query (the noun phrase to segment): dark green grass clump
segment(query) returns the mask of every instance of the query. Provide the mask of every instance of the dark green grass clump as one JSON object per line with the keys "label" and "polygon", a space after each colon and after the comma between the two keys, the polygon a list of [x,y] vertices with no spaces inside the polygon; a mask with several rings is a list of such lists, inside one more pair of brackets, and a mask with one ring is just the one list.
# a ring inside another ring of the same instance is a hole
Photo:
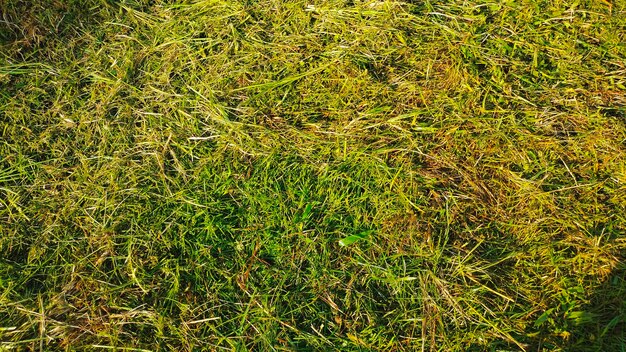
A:
{"label": "dark green grass clump", "polygon": [[392,351],[622,351],[626,350],[626,11],[625,1],[506,1],[158,0],[0,0],[0,350],[239,351],[301,350]]}

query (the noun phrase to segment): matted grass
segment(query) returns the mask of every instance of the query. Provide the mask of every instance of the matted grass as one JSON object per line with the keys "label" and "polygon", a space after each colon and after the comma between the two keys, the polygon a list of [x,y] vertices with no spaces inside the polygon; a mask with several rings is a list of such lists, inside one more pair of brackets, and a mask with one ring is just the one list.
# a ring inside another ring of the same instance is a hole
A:
{"label": "matted grass", "polygon": [[485,1],[195,0],[44,0],[34,1],[0,0],[0,350],[237,351],[308,350],[381,351],[626,351],[626,1]]}

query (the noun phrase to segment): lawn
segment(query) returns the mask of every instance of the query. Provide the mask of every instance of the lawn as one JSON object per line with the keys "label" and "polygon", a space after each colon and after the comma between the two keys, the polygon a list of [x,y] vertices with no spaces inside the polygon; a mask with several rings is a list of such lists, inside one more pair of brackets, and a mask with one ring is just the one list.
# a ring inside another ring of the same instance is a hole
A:
{"label": "lawn", "polygon": [[404,0],[0,0],[0,351],[626,351],[626,0]]}

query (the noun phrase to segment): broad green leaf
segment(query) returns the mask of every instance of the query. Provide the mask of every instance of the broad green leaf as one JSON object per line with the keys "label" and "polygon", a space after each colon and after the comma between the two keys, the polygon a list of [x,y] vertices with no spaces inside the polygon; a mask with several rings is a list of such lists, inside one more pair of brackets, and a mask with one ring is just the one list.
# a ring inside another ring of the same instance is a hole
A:
{"label": "broad green leaf", "polygon": [[555,308],[552,308],[547,310],[535,321],[534,325],[535,327],[539,327],[540,326],[548,320],[550,316],[554,309]]}
{"label": "broad green leaf", "polygon": [[368,230],[368,231],[361,232],[361,233],[348,236],[341,240],[339,242],[340,245],[345,247],[350,245],[360,240],[367,238],[373,232],[372,230]]}

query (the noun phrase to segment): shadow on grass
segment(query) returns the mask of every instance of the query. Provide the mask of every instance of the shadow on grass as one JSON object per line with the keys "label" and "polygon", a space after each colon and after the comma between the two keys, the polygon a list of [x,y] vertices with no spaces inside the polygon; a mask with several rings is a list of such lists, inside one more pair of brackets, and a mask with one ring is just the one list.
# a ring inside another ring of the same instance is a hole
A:
{"label": "shadow on grass", "polygon": [[46,0],[38,1],[2,0],[0,8],[0,44],[5,54],[18,54],[25,58],[38,53],[45,54],[44,50],[53,42],[63,41],[80,35],[99,22],[102,16],[100,12],[104,7],[102,2],[97,0],[77,1],[68,1]]}
{"label": "shadow on grass", "polygon": [[[571,344],[568,350],[573,351],[626,351],[626,267],[625,263],[626,257],[622,256],[618,265],[604,281],[587,297],[588,303],[584,305],[580,311],[573,311],[566,314],[559,322],[569,329],[569,340]],[[542,347],[549,348],[557,347],[548,345]]]}
{"label": "shadow on grass", "polygon": [[[574,253],[572,257],[565,255],[554,260],[564,260],[560,266],[563,273],[543,273],[547,276],[561,276],[553,278],[561,288],[558,292],[547,287],[541,295],[551,295],[542,301],[543,304],[551,302],[551,306],[544,310],[536,313],[535,324],[526,328],[526,336],[517,336],[518,341],[525,345],[527,351],[626,351],[626,256],[618,250],[616,266],[605,276],[586,275],[580,271],[584,266],[578,264]],[[615,245],[616,238],[607,241],[606,246]],[[538,302],[527,302],[527,306],[537,306]],[[558,252],[561,245],[557,244],[552,249]],[[513,266],[504,270],[516,270]],[[503,273],[505,277],[516,275]],[[541,290],[543,286],[538,286],[536,290]]]}
{"label": "shadow on grass", "polygon": [[597,342],[593,343],[597,346],[597,350],[610,350],[614,347],[620,347],[616,350],[622,351],[626,351],[626,265],[624,264],[626,257],[623,257],[620,265],[603,285],[598,288],[592,297],[589,306],[589,310],[600,315],[596,325],[596,332]]}

